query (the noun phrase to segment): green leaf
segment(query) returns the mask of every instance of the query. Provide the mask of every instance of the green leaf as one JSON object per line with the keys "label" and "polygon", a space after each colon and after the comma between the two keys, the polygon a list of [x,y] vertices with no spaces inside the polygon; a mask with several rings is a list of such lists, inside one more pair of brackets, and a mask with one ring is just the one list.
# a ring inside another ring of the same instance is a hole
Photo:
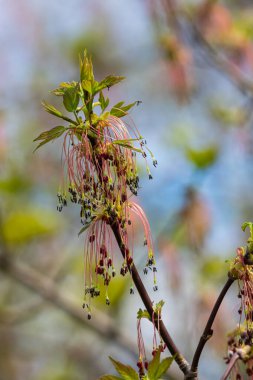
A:
{"label": "green leaf", "polygon": [[202,169],[206,168],[214,164],[217,159],[218,155],[218,150],[217,146],[210,146],[204,149],[198,150],[196,150],[191,148],[187,148],[186,151],[187,158],[194,164],[197,168]]}
{"label": "green leaf", "polygon": [[135,141],[139,141],[141,140],[141,136],[140,138],[133,138],[125,139],[117,140],[113,140],[113,143],[130,143]]}
{"label": "green leaf", "polygon": [[78,237],[89,228],[89,227],[93,221],[94,217],[93,217],[91,221],[83,227],[81,229],[78,234]]}
{"label": "green leaf", "polygon": [[125,77],[121,76],[117,76],[109,75],[96,85],[94,91],[94,95],[104,89],[106,88],[110,89],[109,88],[125,79]]}
{"label": "green leaf", "polygon": [[33,140],[33,141],[44,140],[34,149],[34,153],[37,149],[51,141],[59,137],[64,133],[67,128],[63,126],[56,126],[50,130],[42,132],[38,137]]}
{"label": "green leaf", "polygon": [[79,86],[78,82],[74,81],[70,82],[64,82],[60,83],[59,87],[51,91],[51,93],[55,94],[57,96],[63,96],[66,90],[67,89],[71,88],[75,88]]}
{"label": "green leaf", "polygon": [[88,57],[86,49],[84,52],[83,59],[80,57],[79,56],[80,66],[80,76],[81,82],[84,80],[92,81],[93,83],[94,79],[93,68],[91,57]]}
{"label": "green leaf", "polygon": [[110,357],[109,358],[113,364],[118,373],[122,376],[124,380],[139,380],[139,378],[138,374],[132,367],[128,366],[125,365],[117,361]]}
{"label": "green leaf", "polygon": [[72,87],[67,89],[66,89],[63,96],[63,102],[64,106],[68,112],[72,112],[76,111],[77,108],[79,103],[79,98],[78,89],[77,87],[73,88]]}
{"label": "green leaf", "polygon": [[252,241],[253,237],[253,223],[251,222],[244,222],[241,227],[244,232],[245,232],[245,231],[248,226],[250,233],[250,238]]}
{"label": "green leaf", "polygon": [[174,359],[172,358],[174,357],[169,357],[164,359],[163,359],[160,364],[157,371],[156,376],[156,380],[160,379],[160,377],[164,375],[170,367]]}
{"label": "green leaf", "polygon": [[63,114],[53,106],[49,104],[44,101],[43,100],[42,104],[46,111],[51,114],[60,118],[64,117],[63,116]]}
{"label": "green leaf", "polygon": [[72,120],[69,118],[65,116],[58,110],[53,106],[48,104],[49,103],[43,102],[42,103],[42,104],[46,111],[51,114],[64,120],[67,121],[72,124],[77,126],[79,124],[76,121]]}
{"label": "green leaf", "polygon": [[83,80],[82,83],[82,88],[90,94],[92,94],[92,82],[89,80]]}
{"label": "green leaf", "polygon": [[122,380],[122,377],[118,377],[113,375],[105,375],[101,377],[100,376],[99,380]]}
{"label": "green leaf", "polygon": [[100,90],[99,100],[102,112],[106,109],[109,104],[109,98],[104,98],[103,92],[101,91]]}
{"label": "green leaf", "polygon": [[139,153],[142,153],[142,150],[139,148],[137,148],[133,146],[129,143],[129,144],[124,142],[124,140],[120,141],[122,140],[116,140],[111,143],[118,145],[119,145],[125,148],[133,150]]}
{"label": "green leaf", "polygon": [[147,310],[143,310],[140,308],[137,313],[137,319],[145,318],[149,320],[151,320],[150,316]]}
{"label": "green leaf", "polygon": [[42,140],[46,139],[50,137],[54,137],[54,136],[58,137],[58,135],[60,136],[67,128],[63,126],[57,126],[47,131],[42,132],[38,137],[33,140],[34,141]]}
{"label": "green leaf", "polygon": [[5,219],[3,223],[2,230],[4,237],[8,243],[15,244],[19,245],[30,241],[41,236],[52,235],[56,233],[60,225],[57,217],[54,213],[41,208],[36,208],[28,207],[25,209],[20,209],[16,210],[8,215]]}
{"label": "green leaf", "polygon": [[214,103],[211,107],[210,111],[213,117],[219,122],[225,126],[230,126],[234,125],[239,126],[246,122],[247,117],[247,113],[244,108],[237,108],[233,107],[231,108],[227,108],[217,103],[216,104]]}
{"label": "green leaf", "polygon": [[245,233],[245,231],[248,226],[250,230],[252,230],[253,224],[252,222],[244,222],[241,227],[241,228]]}
{"label": "green leaf", "polygon": [[128,113],[127,111],[131,109],[133,106],[137,104],[137,101],[134,102],[125,106],[123,106],[124,102],[121,102],[113,106],[111,110],[110,111],[111,115],[118,117],[122,117],[127,115]]}
{"label": "green leaf", "polygon": [[154,380],[158,377],[156,377],[156,373],[157,373],[160,362],[160,355],[161,353],[159,349],[155,354],[152,360],[149,364],[148,369],[148,375],[150,379],[150,380]]}

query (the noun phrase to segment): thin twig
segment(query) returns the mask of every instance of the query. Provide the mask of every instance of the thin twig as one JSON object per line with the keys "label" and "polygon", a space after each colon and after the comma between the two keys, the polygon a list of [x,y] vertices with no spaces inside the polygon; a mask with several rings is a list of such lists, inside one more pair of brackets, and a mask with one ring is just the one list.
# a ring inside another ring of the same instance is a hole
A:
{"label": "thin twig", "polygon": [[213,333],[212,326],[218,311],[223,300],[228,290],[235,280],[234,278],[230,277],[229,277],[222,290],[212,310],[204,330],[197,347],[194,355],[192,363],[191,370],[194,373],[196,373],[198,369],[198,365],[201,354],[204,347],[206,343],[211,337]]}
{"label": "thin twig", "polygon": [[[175,344],[172,338],[168,332],[162,320],[159,320],[159,330],[160,334],[168,349],[173,356],[179,367],[184,374],[188,373],[190,369],[190,365],[183,356]],[[133,263],[129,266],[129,270],[131,274],[133,281],[140,296],[149,314],[151,319],[154,312],[153,308],[153,304],[141,279],[137,269]],[[114,223],[111,227],[115,236],[117,242],[124,258],[126,257],[125,247],[122,240],[118,226]],[[154,318],[156,327],[158,330],[158,318]]]}

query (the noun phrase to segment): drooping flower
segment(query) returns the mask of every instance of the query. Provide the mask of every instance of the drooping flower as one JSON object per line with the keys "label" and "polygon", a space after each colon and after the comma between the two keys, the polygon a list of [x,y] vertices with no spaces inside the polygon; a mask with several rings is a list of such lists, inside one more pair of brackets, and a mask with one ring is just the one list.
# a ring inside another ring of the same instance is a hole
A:
{"label": "drooping flower", "polygon": [[[57,208],[60,212],[67,203],[67,199],[80,206],[80,218],[83,226],[79,234],[86,231],[84,246],[85,279],[84,292],[84,305],[90,313],[90,299],[100,294],[98,277],[102,278],[106,289],[116,273],[114,265],[113,244],[113,233],[111,227],[116,226],[124,249],[124,257],[120,272],[123,276],[130,270],[133,259],[134,232],[133,223],[133,215],[137,215],[142,223],[144,231],[144,242],[148,250],[148,257],[146,266],[153,271],[154,279],[154,290],[157,290],[156,279],[156,272],[153,247],[150,229],[148,221],[143,210],[132,198],[137,195],[139,188],[139,179],[136,161],[136,155],[141,154],[145,160],[148,176],[152,177],[147,161],[147,154],[150,154],[155,167],[157,162],[142,136],[134,125],[127,125],[121,119],[138,101],[128,105],[120,102],[112,107],[109,111],[105,111],[109,104],[109,99],[104,97],[103,90],[121,81],[123,77],[108,76],[100,82],[95,81],[91,61],[85,52],[84,58],[80,60],[80,82],[63,83],[52,93],[63,98],[63,103],[67,111],[73,113],[73,120],[66,116],[52,106],[44,103],[45,109],[50,113],[68,122],[68,127],[56,127],[41,134],[36,140],[41,140],[39,147],[65,133],[62,151],[62,168],[61,183],[58,195],[58,204]],[[98,116],[93,109],[99,104],[102,113]],[[106,304],[110,303],[108,294],[106,290]],[[99,95],[97,103],[93,100]]]}

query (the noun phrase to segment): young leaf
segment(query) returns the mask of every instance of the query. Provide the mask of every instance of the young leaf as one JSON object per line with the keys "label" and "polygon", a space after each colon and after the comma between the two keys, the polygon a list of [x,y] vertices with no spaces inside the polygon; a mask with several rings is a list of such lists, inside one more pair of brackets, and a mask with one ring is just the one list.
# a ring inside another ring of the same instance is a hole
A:
{"label": "young leaf", "polygon": [[248,226],[250,231],[252,234],[253,228],[253,223],[251,222],[244,222],[241,227],[244,232],[245,232],[245,231]]}
{"label": "young leaf", "polygon": [[100,376],[99,380],[123,380],[121,379],[123,378],[112,375],[105,375],[101,377]]}
{"label": "young leaf", "polygon": [[83,227],[81,229],[78,234],[78,237],[84,232],[88,229],[92,222],[94,218],[92,218],[92,220]]}
{"label": "young leaf", "polygon": [[45,102],[42,102],[42,104],[46,111],[51,114],[64,120],[72,124],[77,126],[78,124],[77,122],[65,116],[58,110],[54,107]]}
{"label": "young leaf", "polygon": [[93,67],[91,57],[88,57],[87,52],[85,49],[83,60],[80,56],[80,76],[81,82],[84,80],[89,80],[93,82],[94,80]]}
{"label": "young leaf", "polygon": [[125,77],[121,76],[117,76],[109,75],[96,85],[94,91],[94,95],[104,89],[106,88],[110,89],[109,88],[125,79]]}
{"label": "young leaf", "polygon": [[137,313],[137,319],[145,318],[149,320],[151,320],[150,316],[147,310],[143,310],[140,308]]}
{"label": "young leaf", "polygon": [[130,149],[139,153],[142,153],[142,150],[133,146],[129,143],[129,144],[124,142],[124,139],[123,142],[120,140],[116,140],[111,143],[118,145],[119,145],[125,148]]}
{"label": "young leaf", "polygon": [[46,111],[51,114],[60,118],[64,117],[63,116],[62,113],[53,106],[43,101],[42,104]]}
{"label": "young leaf", "polygon": [[44,140],[34,149],[33,153],[42,146],[53,140],[54,140],[54,136],[53,138],[49,138]]}
{"label": "young leaf", "polygon": [[78,89],[76,86],[75,88],[71,87],[67,89],[66,89],[63,96],[63,103],[65,107],[68,112],[72,112],[76,111],[76,109],[79,103],[79,98]]}
{"label": "young leaf", "polygon": [[121,102],[115,105],[114,105],[110,111],[111,115],[118,117],[122,117],[127,115],[128,113],[127,111],[131,109],[133,106],[137,104],[137,101],[134,102],[128,105],[124,106],[122,106],[124,102]]}
{"label": "young leaf", "polygon": [[66,128],[62,126],[59,126],[55,127],[50,130],[43,132],[36,138],[35,137],[34,141],[44,140],[35,148],[34,152],[39,148],[49,142],[59,137],[64,133],[67,128]]}
{"label": "young leaf", "polygon": [[139,380],[139,378],[138,374],[132,367],[128,366],[125,365],[117,361],[110,357],[109,358],[113,364],[118,373],[122,376],[124,380]]}
{"label": "young leaf", "polygon": [[172,358],[174,357],[170,357],[163,359],[160,364],[157,371],[156,376],[156,380],[159,380],[167,371],[170,367],[174,359]]}
{"label": "young leaf", "polygon": [[33,140],[34,141],[43,140],[52,137],[56,136],[57,137],[61,136],[62,134],[67,128],[63,126],[56,126],[50,130],[42,132],[38,137]]}
{"label": "young leaf", "polygon": [[74,81],[70,82],[64,82],[60,83],[59,87],[51,91],[51,93],[55,94],[57,96],[63,96],[66,90],[66,89],[73,88],[79,87],[78,86],[78,82]]}
{"label": "young leaf", "polygon": [[102,91],[100,91],[99,100],[102,112],[105,110],[109,103],[109,98],[105,98]]}
{"label": "young leaf", "polygon": [[156,374],[158,370],[158,368],[160,364],[160,350],[158,350],[155,354],[151,362],[149,363],[148,368],[148,376],[150,379],[151,380],[155,380],[157,379]]}
{"label": "young leaf", "polygon": [[82,82],[82,86],[83,90],[87,91],[89,94],[92,94],[92,82],[89,80],[83,80]]}

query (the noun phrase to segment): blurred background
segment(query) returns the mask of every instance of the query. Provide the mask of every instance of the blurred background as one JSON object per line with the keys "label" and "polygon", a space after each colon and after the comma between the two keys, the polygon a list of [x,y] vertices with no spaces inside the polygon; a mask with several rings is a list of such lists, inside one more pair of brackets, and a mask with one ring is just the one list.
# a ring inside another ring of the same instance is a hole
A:
{"label": "blurred background", "polygon": [[[152,293],[152,278],[144,277],[145,283],[155,301],[164,300],[163,316],[169,330],[186,356],[190,361],[201,332],[219,291],[226,280],[228,265],[225,260],[233,258],[238,246],[245,244],[246,237],[239,228],[244,221],[253,219],[252,184],[253,142],[252,121],[253,87],[253,6],[251,1],[222,1],[84,0],[56,1],[41,0],[0,0],[0,40],[1,46],[0,69],[0,251],[3,258],[0,267],[0,380],[94,380],[103,374],[113,372],[108,356],[135,366],[137,361],[136,342],[136,315],[138,308],[143,306],[137,294],[129,295],[130,279],[115,278],[117,285],[110,290],[111,307],[106,306],[103,298],[95,304],[91,322],[82,310],[83,294],[83,236],[77,237],[80,226],[77,207],[67,207],[60,215],[56,210],[58,188],[61,170],[60,142],[50,143],[35,153],[33,140],[39,133],[56,125],[53,117],[42,110],[41,100],[60,106],[58,101],[49,91],[63,81],[78,80],[78,55],[85,47],[92,54],[95,73],[99,81],[108,74],[125,75],[127,80],[109,91],[112,102],[141,100],[143,104],[131,111],[126,121],[135,123],[159,162],[152,172],[153,180],[148,180],[143,163],[140,158],[141,188],[138,199],[149,217],[156,251],[159,292]],[[208,343],[200,361],[200,379],[218,379],[225,367],[222,359],[226,352],[226,333],[238,323],[237,285],[235,285],[222,306],[215,324],[215,335]],[[140,226],[136,240],[135,256],[141,272],[147,260],[142,246],[143,234]],[[152,325],[143,323],[144,338],[149,356],[152,349]],[[174,364],[167,378],[181,379]]]}

